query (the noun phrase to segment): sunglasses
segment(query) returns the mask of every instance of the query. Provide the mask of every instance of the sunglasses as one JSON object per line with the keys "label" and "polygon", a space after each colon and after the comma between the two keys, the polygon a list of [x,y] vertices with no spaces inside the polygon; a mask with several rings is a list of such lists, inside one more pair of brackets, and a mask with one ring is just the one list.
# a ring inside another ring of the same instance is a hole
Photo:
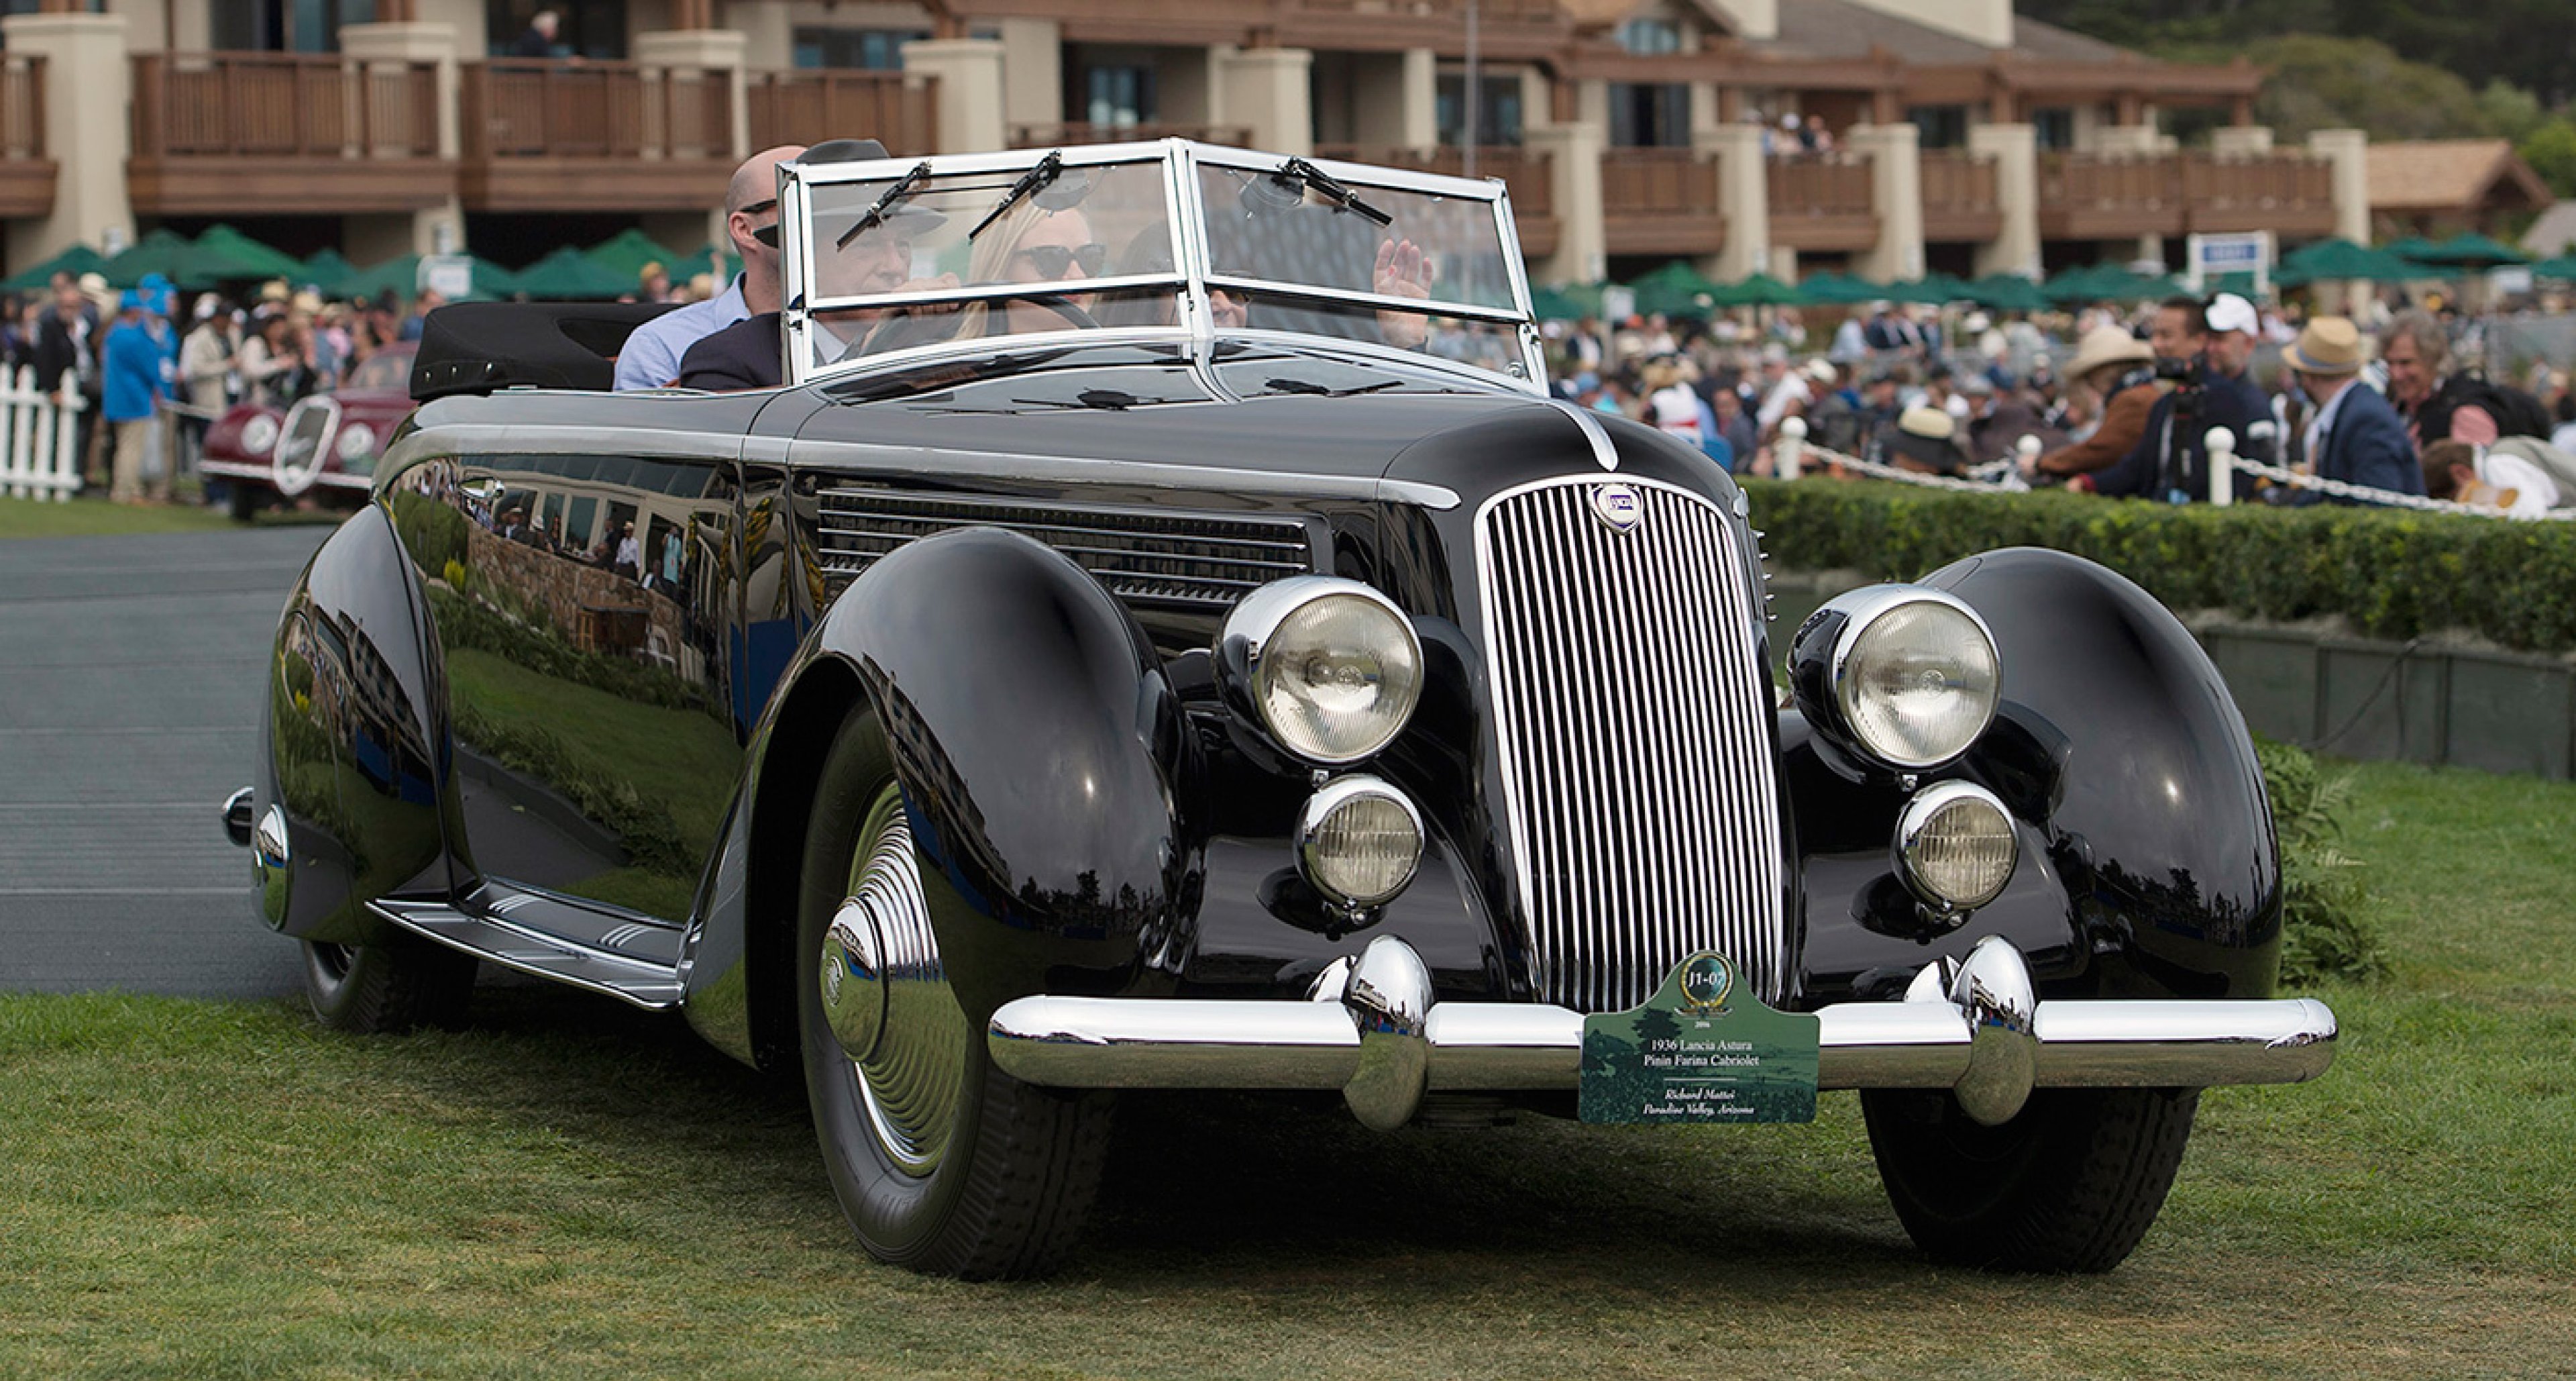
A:
{"label": "sunglasses", "polygon": [[1014,260],[1025,259],[1044,279],[1063,279],[1069,269],[1078,266],[1085,277],[1098,276],[1105,265],[1108,248],[1104,243],[1094,242],[1075,247],[1055,246],[1032,246],[1016,250]]}

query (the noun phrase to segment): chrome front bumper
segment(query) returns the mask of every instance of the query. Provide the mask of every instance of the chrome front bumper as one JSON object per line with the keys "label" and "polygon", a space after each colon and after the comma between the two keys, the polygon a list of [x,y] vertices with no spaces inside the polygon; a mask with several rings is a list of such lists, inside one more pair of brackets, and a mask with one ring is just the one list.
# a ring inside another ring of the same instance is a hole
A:
{"label": "chrome front bumper", "polygon": [[[1427,1091],[1572,1090],[1578,1086],[1584,1017],[1560,1006],[1432,1001],[1428,970],[1402,941],[1380,936],[1358,959],[1327,970],[1310,1002],[1029,997],[1006,1004],[991,1019],[987,1041],[996,1065],[1019,1080],[1044,1086],[1343,1090],[1355,1114],[1372,1127],[1391,1128],[1411,1120]],[[2319,1001],[2038,1000],[2022,954],[2002,937],[1986,937],[1960,962],[1928,965],[1900,1002],[1835,1004],[1820,1009],[1820,1088],[1950,1088],[1973,1117],[1995,1124],[2013,1117],[2034,1087],[2192,1087],[2305,1081],[2329,1067],[2338,1030],[2333,1013]]]}

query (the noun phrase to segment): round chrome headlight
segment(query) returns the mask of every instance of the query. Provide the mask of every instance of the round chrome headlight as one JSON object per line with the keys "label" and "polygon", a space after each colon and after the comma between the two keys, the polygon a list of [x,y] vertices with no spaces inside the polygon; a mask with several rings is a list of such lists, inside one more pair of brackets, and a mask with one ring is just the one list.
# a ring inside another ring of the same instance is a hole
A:
{"label": "round chrome headlight", "polygon": [[1881,586],[1853,592],[1828,603],[1801,627],[1791,647],[1791,681],[1800,709],[1829,737],[1875,761],[1899,770],[1919,770],[1947,763],[1966,751],[1991,723],[1999,697],[2000,667],[1992,636],[1974,610],[1944,592],[1916,586]]}
{"label": "round chrome headlight", "polygon": [[1380,904],[1399,894],[1415,875],[1424,848],[1423,827],[1418,812],[1400,790],[1373,776],[1343,776],[1326,783],[1311,796],[1300,813],[1295,838],[1299,871],[1316,890],[1338,904],[1363,907]]}
{"label": "round chrome headlight", "polygon": [[239,436],[242,449],[251,456],[266,457],[277,442],[280,428],[277,419],[261,412],[247,419],[240,429]]}
{"label": "round chrome headlight", "polygon": [[2016,866],[2018,845],[2010,819],[1996,796],[1972,783],[1940,782],[1916,793],[1899,816],[1894,843],[1899,871],[1910,890],[1926,902],[1944,911],[1966,911],[1984,905],[2000,893]]}
{"label": "round chrome headlight", "polygon": [[1367,586],[1344,579],[1308,576],[1275,581],[1246,596],[1227,617],[1214,655],[1229,698],[1239,710],[1251,714],[1278,746],[1297,757],[1323,766],[1353,763],[1380,751],[1402,730],[1418,701],[1423,653],[1410,621],[1390,599]]}
{"label": "round chrome headlight", "polygon": [[362,423],[351,423],[343,428],[336,443],[336,452],[343,462],[353,462],[365,459],[375,452],[377,438],[372,428]]}

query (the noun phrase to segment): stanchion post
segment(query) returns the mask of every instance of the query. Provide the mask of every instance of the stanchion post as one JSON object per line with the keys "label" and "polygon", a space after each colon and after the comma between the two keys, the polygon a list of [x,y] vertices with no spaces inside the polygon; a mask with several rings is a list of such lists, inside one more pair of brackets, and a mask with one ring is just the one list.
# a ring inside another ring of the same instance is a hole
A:
{"label": "stanchion post", "polygon": [[1807,428],[1802,418],[1791,416],[1781,420],[1774,446],[1774,469],[1776,479],[1795,480],[1801,476],[1802,457]]}
{"label": "stanchion post", "polygon": [[2213,507],[2230,506],[2233,501],[2232,471],[2236,442],[2235,434],[2227,427],[2212,427],[2204,435],[2205,452],[2208,460],[2210,492],[2207,499]]}

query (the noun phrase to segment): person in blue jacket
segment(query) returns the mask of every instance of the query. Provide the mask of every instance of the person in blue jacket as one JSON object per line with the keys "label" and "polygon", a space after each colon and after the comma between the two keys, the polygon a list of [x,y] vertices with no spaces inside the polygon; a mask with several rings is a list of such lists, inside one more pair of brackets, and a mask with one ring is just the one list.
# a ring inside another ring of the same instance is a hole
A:
{"label": "person in blue jacket", "polygon": [[[167,356],[146,323],[147,301],[144,292],[129,289],[122,297],[120,314],[106,334],[102,353],[103,391],[102,419],[113,427],[114,453],[110,499],[121,504],[144,500],[143,474],[152,428],[158,424],[158,402],[165,390],[163,367]],[[160,502],[168,500],[167,467],[154,477],[151,501]]]}
{"label": "person in blue jacket", "polygon": [[[2359,331],[2348,318],[2327,316],[2312,319],[2282,357],[2317,410],[2308,426],[2306,452],[2318,477],[2421,497],[2425,493],[2420,468],[2407,430],[2391,405],[2376,391],[2358,381],[2363,362]],[[2326,502],[2355,503],[2364,501],[2336,496],[2323,498]],[[2322,497],[2309,490],[2298,502],[2316,502]]]}

